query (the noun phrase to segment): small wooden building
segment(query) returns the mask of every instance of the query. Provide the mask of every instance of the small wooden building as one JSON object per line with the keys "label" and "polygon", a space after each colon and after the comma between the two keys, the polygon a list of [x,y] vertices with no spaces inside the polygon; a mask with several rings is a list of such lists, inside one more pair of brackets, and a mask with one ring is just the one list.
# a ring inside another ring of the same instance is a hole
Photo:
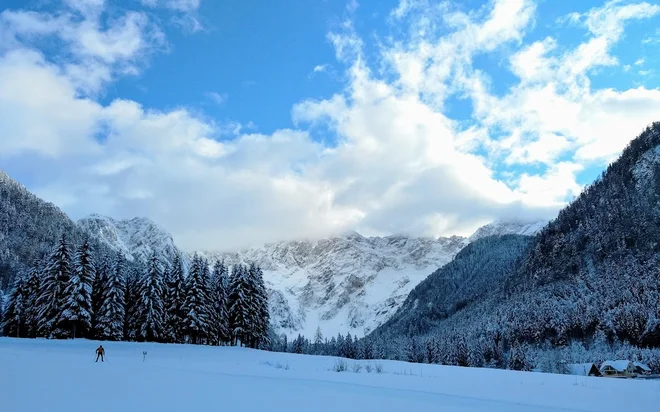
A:
{"label": "small wooden building", "polygon": [[626,360],[615,360],[613,361],[609,360],[604,362],[603,363],[599,370],[603,377],[631,378],[633,378],[637,376],[633,362]]}
{"label": "small wooden building", "polygon": [[577,364],[568,364],[567,366],[570,374],[574,375],[585,376],[601,376],[601,373],[598,368],[594,363],[581,363]]}

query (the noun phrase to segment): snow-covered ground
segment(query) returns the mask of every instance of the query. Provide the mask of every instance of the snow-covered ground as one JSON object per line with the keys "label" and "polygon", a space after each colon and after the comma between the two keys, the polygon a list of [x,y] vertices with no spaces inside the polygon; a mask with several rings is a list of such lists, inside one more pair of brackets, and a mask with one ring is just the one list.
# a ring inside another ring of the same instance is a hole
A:
{"label": "snow-covered ground", "polygon": [[[479,411],[499,412],[578,411],[653,411],[660,402],[660,381],[622,380],[414,364],[390,361],[347,361],[348,371],[338,373],[332,370],[338,358],[273,353],[240,348],[105,342],[107,362],[94,363],[94,351],[100,342],[82,340],[56,341],[0,338],[0,410],[15,412],[62,412],[91,411],[98,412],[249,411],[343,411],[446,411],[456,412]],[[381,374],[375,371],[376,364],[383,367]],[[352,367],[357,364],[363,367],[358,373]],[[145,349],[148,353],[144,362],[142,353]]]}

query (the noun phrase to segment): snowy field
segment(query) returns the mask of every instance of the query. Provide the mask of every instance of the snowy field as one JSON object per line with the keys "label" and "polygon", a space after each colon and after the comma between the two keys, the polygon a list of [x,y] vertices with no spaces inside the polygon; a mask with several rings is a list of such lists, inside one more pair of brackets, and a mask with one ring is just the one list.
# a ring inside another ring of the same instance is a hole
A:
{"label": "snowy field", "polygon": [[[0,338],[0,410],[10,412],[87,412],[260,411],[313,411],[318,412],[347,411],[444,411],[458,412],[623,411],[657,411],[660,404],[660,381],[624,380],[413,364],[390,361],[347,361],[348,371],[332,372],[338,358],[264,352],[239,348],[104,342],[107,358],[105,363],[94,363],[97,341],[55,341]],[[383,369],[380,374],[374,369],[380,364]],[[144,362],[142,353],[145,349],[148,353]],[[354,370],[354,364],[361,365],[361,370]]]}

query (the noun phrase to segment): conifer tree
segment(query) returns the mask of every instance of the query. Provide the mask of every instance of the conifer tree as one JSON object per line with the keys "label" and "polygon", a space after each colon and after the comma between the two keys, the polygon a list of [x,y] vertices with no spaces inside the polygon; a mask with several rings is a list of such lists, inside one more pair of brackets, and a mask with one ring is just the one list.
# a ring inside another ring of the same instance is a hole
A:
{"label": "conifer tree", "polygon": [[257,347],[257,343],[260,335],[260,321],[261,314],[260,310],[259,299],[256,270],[254,263],[251,264],[243,269],[246,270],[245,276],[246,290],[246,295],[249,315],[246,328],[244,339],[246,346],[251,347]]}
{"label": "conifer tree", "polygon": [[365,359],[369,360],[370,359],[374,359],[375,356],[374,343],[372,339],[365,339],[362,344],[362,358]]}
{"label": "conifer tree", "polygon": [[25,332],[26,304],[25,305],[26,292],[25,288],[26,284],[26,276],[18,276],[15,280],[11,291],[9,295],[6,307],[2,326],[3,332],[6,336],[17,337],[21,337],[25,336]]}
{"label": "conifer tree", "polygon": [[426,342],[426,361],[431,364],[438,363],[439,359],[439,357],[437,347],[437,343],[435,339],[428,339]]}
{"label": "conifer tree", "polygon": [[321,345],[323,342],[323,335],[320,326],[317,326],[316,333],[315,331],[314,344],[317,345]]}
{"label": "conifer tree", "polygon": [[39,261],[36,260],[28,275],[25,286],[26,292],[25,304],[26,308],[26,317],[25,315],[26,331],[27,337],[34,338],[39,335],[38,325],[39,317],[39,308],[37,302],[39,296],[41,280],[41,273],[39,267]]}
{"label": "conifer tree", "polygon": [[138,330],[140,327],[140,316],[139,312],[140,294],[140,282],[142,275],[147,270],[138,262],[134,262],[131,268],[127,270],[125,294],[125,311],[124,334],[124,340],[136,340],[138,335]]}
{"label": "conifer tree", "polygon": [[528,361],[524,348],[517,342],[512,346],[509,358],[508,368],[512,370],[523,371],[531,371],[531,366]]}
{"label": "conifer tree", "polygon": [[163,288],[162,269],[155,253],[151,256],[146,276],[142,280],[140,288],[139,309],[140,327],[138,335],[138,339],[145,341],[157,341],[162,339],[164,310],[162,299],[163,293]]}
{"label": "conifer tree", "polygon": [[68,283],[70,276],[70,251],[66,240],[66,236],[63,233],[58,244],[53,252],[48,259],[37,303],[40,309],[39,316],[39,328],[41,336],[50,337],[64,337],[68,335],[68,330],[59,327],[58,322],[61,316],[64,303],[64,291]]}
{"label": "conifer tree", "polygon": [[260,267],[253,265],[254,292],[254,299],[256,310],[257,319],[254,325],[255,332],[254,334],[255,338],[254,347],[259,347],[263,345],[267,345],[269,340],[268,335],[268,331],[270,323],[270,315],[268,299],[268,294],[263,277],[263,272]]}
{"label": "conifer tree", "polygon": [[207,310],[208,294],[205,288],[204,272],[200,258],[196,254],[193,258],[186,286],[186,298],[183,307],[184,316],[183,317],[184,330],[189,339],[189,342],[197,344],[202,343],[209,328],[209,322]]}
{"label": "conifer tree", "polygon": [[98,319],[100,315],[100,311],[106,292],[106,288],[110,274],[111,267],[110,266],[110,260],[108,256],[104,256],[98,260],[97,259],[96,271],[92,286],[92,327],[95,334],[98,332],[97,327]]}
{"label": "conifer tree", "polygon": [[185,281],[183,269],[180,257],[177,253],[174,258],[171,270],[168,273],[166,280],[166,291],[167,297],[165,300],[165,324],[166,335],[165,339],[171,342],[183,342],[185,332],[183,323],[184,317],[183,309],[186,296],[185,289]]}
{"label": "conifer tree", "polygon": [[99,339],[108,340],[123,340],[125,316],[125,285],[123,273],[124,269],[123,257],[118,255],[111,271],[104,286],[104,292],[97,322],[97,335]]}
{"label": "conifer tree", "polygon": [[229,318],[227,305],[228,301],[228,294],[227,290],[228,280],[228,271],[224,263],[217,260],[214,265],[211,286],[211,300],[212,306],[211,327],[213,334],[215,343],[218,344],[226,343],[229,339]]}
{"label": "conifer tree", "polygon": [[230,282],[229,307],[229,322],[232,345],[240,344],[242,346],[249,342],[251,326],[250,321],[252,318],[250,300],[250,289],[247,269],[242,264],[238,264],[232,267],[232,274]]}
{"label": "conifer tree", "polygon": [[215,331],[213,323],[213,311],[212,292],[213,294],[211,273],[208,260],[203,257],[199,257],[199,265],[202,276],[204,294],[203,311],[206,315],[207,321],[207,326],[204,332],[204,344],[211,344],[214,339]]}
{"label": "conifer tree", "polygon": [[465,336],[460,335],[455,342],[456,346],[455,348],[456,352],[456,361],[458,366],[464,366],[464,367],[469,365],[468,360],[468,355],[469,355],[467,346],[467,342]]}
{"label": "conifer tree", "polygon": [[67,285],[64,291],[64,302],[59,322],[62,328],[68,327],[73,338],[77,336],[86,336],[86,333],[91,330],[92,304],[92,284],[95,277],[95,270],[90,253],[88,241],[86,239],[76,252],[74,258],[73,269]]}

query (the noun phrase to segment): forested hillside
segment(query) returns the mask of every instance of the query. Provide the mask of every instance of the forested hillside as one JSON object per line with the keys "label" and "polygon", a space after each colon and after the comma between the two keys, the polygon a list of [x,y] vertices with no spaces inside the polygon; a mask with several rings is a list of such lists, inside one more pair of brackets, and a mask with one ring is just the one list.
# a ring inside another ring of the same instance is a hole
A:
{"label": "forested hillside", "polygon": [[[39,198],[30,192],[22,185],[11,178],[0,169],[0,290],[7,291],[17,274],[24,272],[36,261],[43,260],[51,251],[56,244],[61,234],[66,233],[70,243],[80,245],[88,234],[72,221],[56,206]],[[105,249],[92,237],[89,245],[103,253]]]}
{"label": "forested hillside", "polygon": [[479,300],[483,300],[491,296],[495,286],[503,283],[513,272],[517,261],[532,242],[533,237],[518,235],[505,235],[503,236],[491,236],[480,239],[468,245],[449,263],[432,274],[412,290],[401,309],[383,325],[382,329],[390,330],[403,335],[420,335],[429,332],[443,320],[449,318],[457,312]]}
{"label": "forested hillside", "polygon": [[[538,234],[527,247],[512,248],[505,238],[493,238],[490,246],[461,252],[451,264],[433,274],[412,293],[396,315],[366,338],[386,347],[385,352],[392,357],[405,357],[417,361],[473,365],[500,364],[517,359],[516,368],[530,368],[529,354],[571,347],[568,361],[596,361],[605,356],[643,357],[657,369],[660,365],[656,352],[644,348],[660,347],[660,207],[660,123],[655,123],[629,144],[618,160]],[[478,294],[482,287],[489,293]]]}

